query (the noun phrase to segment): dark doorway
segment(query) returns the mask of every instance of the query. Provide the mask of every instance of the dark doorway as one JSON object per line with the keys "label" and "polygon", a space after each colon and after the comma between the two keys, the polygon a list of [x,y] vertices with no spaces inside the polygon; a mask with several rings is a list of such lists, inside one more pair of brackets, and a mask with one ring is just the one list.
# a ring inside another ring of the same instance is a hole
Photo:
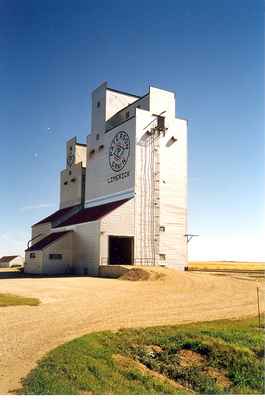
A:
{"label": "dark doorway", "polygon": [[133,265],[134,251],[134,238],[132,237],[113,236],[109,236],[109,264],[114,265],[120,264],[127,265]]}

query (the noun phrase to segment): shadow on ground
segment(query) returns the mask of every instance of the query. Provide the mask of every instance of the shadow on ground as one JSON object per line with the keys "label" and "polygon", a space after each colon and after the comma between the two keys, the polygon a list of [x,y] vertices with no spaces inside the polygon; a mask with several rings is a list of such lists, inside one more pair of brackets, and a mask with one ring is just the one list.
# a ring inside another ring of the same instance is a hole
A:
{"label": "shadow on ground", "polygon": [[8,269],[6,268],[2,270],[0,268],[0,280],[3,279],[30,279],[53,278],[78,278],[76,277],[93,278],[89,276],[87,276],[74,274],[69,274],[49,275],[38,275],[20,272],[19,270],[10,268]]}

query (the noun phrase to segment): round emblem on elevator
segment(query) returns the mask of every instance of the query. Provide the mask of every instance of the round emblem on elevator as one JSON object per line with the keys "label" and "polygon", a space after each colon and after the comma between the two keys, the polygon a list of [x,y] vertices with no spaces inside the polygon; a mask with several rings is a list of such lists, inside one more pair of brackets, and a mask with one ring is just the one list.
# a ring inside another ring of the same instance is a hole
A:
{"label": "round emblem on elevator", "polygon": [[109,150],[109,162],[110,166],[113,171],[118,172],[122,170],[126,164],[128,160],[130,152],[130,142],[129,135],[124,131],[119,131],[114,137],[111,142]]}

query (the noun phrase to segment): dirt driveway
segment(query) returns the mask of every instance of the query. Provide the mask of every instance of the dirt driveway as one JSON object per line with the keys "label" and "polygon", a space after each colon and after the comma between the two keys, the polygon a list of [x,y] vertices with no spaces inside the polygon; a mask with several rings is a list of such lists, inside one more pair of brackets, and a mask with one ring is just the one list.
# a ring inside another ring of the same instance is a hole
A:
{"label": "dirt driveway", "polygon": [[[80,277],[0,279],[0,293],[6,292],[39,298],[42,304],[37,307],[21,306],[0,308],[0,394],[5,394],[19,387],[21,379],[35,366],[37,361],[49,350],[66,341],[89,332],[108,329],[117,329],[123,327],[135,327],[172,324],[183,322],[239,317],[255,314],[257,310],[256,297],[256,287],[262,283],[256,281],[239,279],[229,276],[212,276],[208,274],[188,272],[174,272],[168,271],[164,280],[156,281],[136,282],[98,278]],[[261,306],[264,311],[264,300],[262,299]]]}

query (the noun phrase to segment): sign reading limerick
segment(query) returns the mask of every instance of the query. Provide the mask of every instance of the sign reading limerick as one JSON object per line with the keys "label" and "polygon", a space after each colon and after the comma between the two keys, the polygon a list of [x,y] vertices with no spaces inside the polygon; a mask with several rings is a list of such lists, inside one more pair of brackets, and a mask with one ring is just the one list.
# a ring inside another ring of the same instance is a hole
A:
{"label": "sign reading limerick", "polygon": [[111,142],[109,150],[109,164],[112,170],[116,172],[118,172],[122,170],[126,164],[128,160],[130,152],[130,141],[129,136],[125,131],[121,131],[116,134]]}

